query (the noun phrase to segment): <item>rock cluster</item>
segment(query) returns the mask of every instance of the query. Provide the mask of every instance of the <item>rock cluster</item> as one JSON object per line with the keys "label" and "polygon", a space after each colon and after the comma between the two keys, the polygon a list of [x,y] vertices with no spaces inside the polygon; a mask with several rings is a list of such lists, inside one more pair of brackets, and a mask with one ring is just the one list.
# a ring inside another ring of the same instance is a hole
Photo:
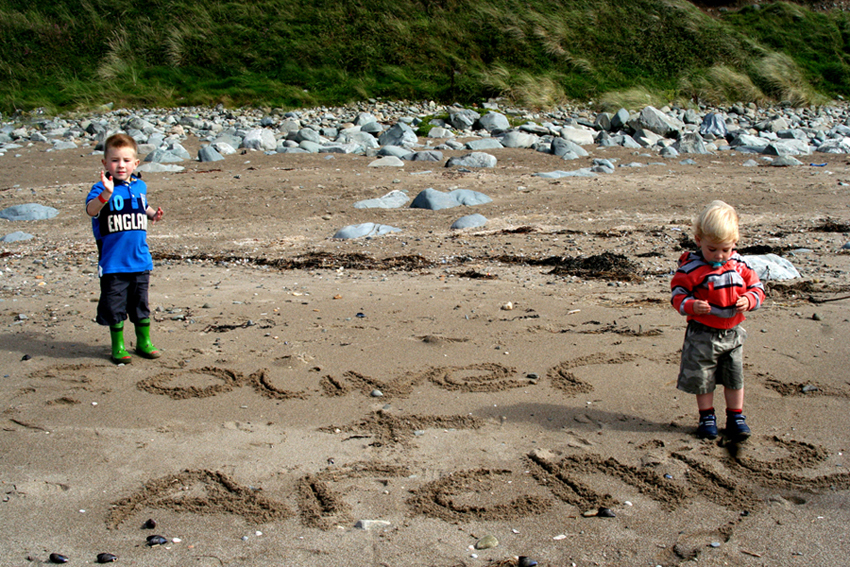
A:
{"label": "rock cluster", "polygon": [[[202,108],[111,110],[80,118],[23,116],[0,123],[0,156],[32,143],[50,144],[49,151],[86,147],[100,148],[108,135],[122,130],[136,139],[146,162],[142,169],[174,171],[174,165],[187,160],[218,161],[240,151],[256,150],[271,153],[331,153],[360,154],[379,158],[371,166],[400,166],[405,161],[443,161],[443,150],[468,150],[470,154],[448,158],[446,167],[493,167],[497,159],[485,151],[500,148],[528,148],[570,160],[588,156],[583,146],[594,145],[652,149],[664,157],[731,150],[781,157],[824,153],[850,153],[850,110],[847,106],[792,108],[736,104],[726,108],[655,108],[650,105],[634,113],[623,109],[613,113],[563,107],[543,113],[501,107],[495,103],[485,103],[481,109],[438,105],[433,102],[417,103],[371,101],[347,107],[291,111],[250,109]],[[190,156],[181,143],[191,134],[204,142],[196,157]]]}

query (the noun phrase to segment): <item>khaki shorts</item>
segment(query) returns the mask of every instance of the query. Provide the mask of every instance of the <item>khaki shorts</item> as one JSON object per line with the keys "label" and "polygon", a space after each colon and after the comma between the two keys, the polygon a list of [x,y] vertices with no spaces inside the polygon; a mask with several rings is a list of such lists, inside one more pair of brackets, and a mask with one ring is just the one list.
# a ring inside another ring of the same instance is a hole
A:
{"label": "khaki shorts", "polygon": [[682,353],[677,388],[691,394],[703,394],[713,392],[718,383],[729,389],[743,389],[743,372],[742,347],[747,335],[746,331],[739,325],[729,329],[716,329],[690,320],[686,333]]}

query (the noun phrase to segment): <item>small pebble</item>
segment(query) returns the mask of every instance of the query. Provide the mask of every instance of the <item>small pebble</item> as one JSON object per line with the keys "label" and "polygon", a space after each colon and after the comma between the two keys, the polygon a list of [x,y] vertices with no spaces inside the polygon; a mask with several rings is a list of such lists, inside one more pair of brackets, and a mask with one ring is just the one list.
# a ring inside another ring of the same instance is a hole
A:
{"label": "small pebble", "polygon": [[722,545],[718,542],[713,542],[709,545],[713,548],[718,548]]}
{"label": "small pebble", "polygon": [[822,321],[822,317],[820,314],[816,313],[815,312],[812,316],[812,319],[815,321]]}
{"label": "small pebble", "polygon": [[380,390],[376,389],[370,393],[371,397],[383,397],[383,393]]}
{"label": "small pebble", "polygon": [[153,529],[155,528],[157,524],[155,520],[153,519],[148,519],[142,526],[143,529]]}
{"label": "small pebble", "polygon": [[167,544],[168,542],[164,536],[158,535],[151,535],[146,538],[147,545],[152,547],[154,546],[158,546]]}
{"label": "small pebble", "polygon": [[487,549],[495,547],[499,545],[499,543],[496,537],[492,535],[487,535],[479,540],[475,545],[475,548],[479,550]]}
{"label": "small pebble", "polygon": [[611,518],[615,517],[615,514],[611,509],[603,507],[598,510],[597,516],[602,517],[606,517]]}

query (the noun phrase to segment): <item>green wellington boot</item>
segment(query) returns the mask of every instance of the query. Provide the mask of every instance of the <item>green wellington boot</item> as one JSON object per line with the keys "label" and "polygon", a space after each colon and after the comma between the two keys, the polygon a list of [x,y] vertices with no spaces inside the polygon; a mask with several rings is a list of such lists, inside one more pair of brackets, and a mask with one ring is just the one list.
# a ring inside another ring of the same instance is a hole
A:
{"label": "green wellington boot", "polygon": [[140,321],[135,324],[136,344],[136,352],[145,358],[154,359],[161,357],[161,352],[152,343],[150,337],[150,318],[140,320]]}
{"label": "green wellington boot", "polygon": [[114,363],[119,364],[128,364],[132,362],[131,356],[125,348],[123,331],[124,333],[124,323],[122,321],[116,325],[110,326],[110,330],[112,350],[111,358]]}

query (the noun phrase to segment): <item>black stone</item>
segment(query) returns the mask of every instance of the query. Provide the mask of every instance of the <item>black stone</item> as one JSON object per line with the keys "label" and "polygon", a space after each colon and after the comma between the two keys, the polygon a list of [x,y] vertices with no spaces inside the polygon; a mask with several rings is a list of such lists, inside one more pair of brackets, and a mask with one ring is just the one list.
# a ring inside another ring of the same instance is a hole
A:
{"label": "black stone", "polygon": [[167,544],[168,542],[166,538],[160,535],[151,535],[146,538],[148,546],[152,546],[163,545]]}

